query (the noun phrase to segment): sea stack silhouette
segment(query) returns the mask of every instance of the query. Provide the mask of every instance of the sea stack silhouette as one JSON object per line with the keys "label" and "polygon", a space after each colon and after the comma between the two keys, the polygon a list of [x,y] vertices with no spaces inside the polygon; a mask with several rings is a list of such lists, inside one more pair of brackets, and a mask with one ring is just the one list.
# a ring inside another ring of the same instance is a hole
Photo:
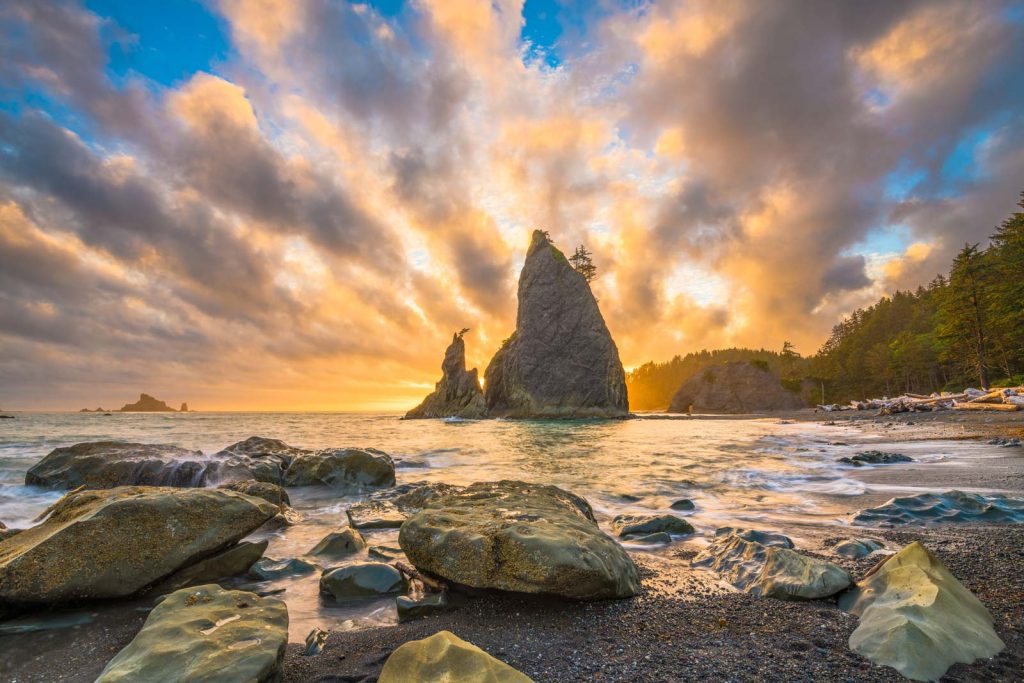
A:
{"label": "sea stack silhouette", "polygon": [[405,419],[456,417],[471,419],[486,417],[486,405],[480,385],[476,368],[467,371],[465,359],[465,343],[463,336],[467,329],[453,335],[452,341],[446,351],[442,366],[443,377],[437,383],[434,392],[427,396],[420,405],[406,413]]}
{"label": "sea stack silhouette", "polygon": [[169,406],[163,401],[157,399],[143,392],[136,403],[124,405],[119,412],[175,412],[173,408]]}
{"label": "sea stack silhouette", "polygon": [[494,356],[485,372],[485,398],[490,417],[551,418],[623,417],[628,415],[628,402],[624,371],[615,345],[586,279],[573,268],[563,253],[553,245],[545,232],[536,229],[533,233],[519,282],[516,329]]}

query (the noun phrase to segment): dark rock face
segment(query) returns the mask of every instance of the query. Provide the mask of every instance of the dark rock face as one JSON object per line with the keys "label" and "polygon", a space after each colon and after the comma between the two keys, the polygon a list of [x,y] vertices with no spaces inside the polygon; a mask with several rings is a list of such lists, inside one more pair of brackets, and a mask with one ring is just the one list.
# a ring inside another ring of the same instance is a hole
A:
{"label": "dark rock face", "polygon": [[84,485],[91,489],[102,489],[128,485],[187,487],[204,486],[206,479],[208,461],[200,451],[191,451],[176,446],[117,442],[90,442],[54,449],[26,472],[25,484],[52,488],[69,489]]}
{"label": "dark rock face", "polygon": [[486,416],[486,405],[475,368],[467,372],[465,360],[465,343],[461,333],[456,333],[446,352],[442,366],[443,378],[436,384],[435,391],[425,398],[423,402],[405,415],[405,419],[424,418],[440,418],[454,416],[470,419],[477,419]]}
{"label": "dark rock face", "polygon": [[807,407],[799,395],[785,389],[778,378],[766,370],[746,362],[730,362],[708,368],[685,381],[676,392],[669,407],[668,412],[686,413],[691,405],[695,412],[736,414],[798,409]]}
{"label": "dark rock face", "polygon": [[620,417],[629,413],[624,373],[617,350],[587,282],[541,231],[534,231],[519,283],[516,330],[495,355],[486,369],[485,396],[489,414],[494,417],[544,418]]}
{"label": "dark rock face", "polygon": [[164,402],[157,399],[147,394],[142,393],[139,400],[136,403],[124,405],[120,410],[122,412],[175,412],[173,408],[169,406]]}

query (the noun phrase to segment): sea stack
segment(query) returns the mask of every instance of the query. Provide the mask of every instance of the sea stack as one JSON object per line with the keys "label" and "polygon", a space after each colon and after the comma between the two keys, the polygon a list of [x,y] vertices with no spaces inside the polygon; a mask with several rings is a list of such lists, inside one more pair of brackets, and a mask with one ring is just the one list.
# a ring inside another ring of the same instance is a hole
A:
{"label": "sea stack", "polygon": [[700,413],[714,413],[739,414],[801,409],[807,406],[799,394],[786,389],[778,378],[765,368],[749,362],[738,361],[711,366],[684,381],[673,397],[667,412],[682,413],[692,411]]}
{"label": "sea stack", "polygon": [[480,385],[476,368],[467,371],[465,359],[465,343],[463,336],[466,330],[453,334],[453,340],[446,351],[442,366],[443,377],[436,384],[435,391],[425,398],[423,402],[405,415],[405,419],[427,418],[460,417],[470,419],[478,419],[486,416],[486,406]]}
{"label": "sea stack", "polygon": [[564,254],[555,247],[544,231],[536,230],[533,234],[519,282],[516,329],[494,356],[485,372],[485,398],[490,417],[544,418],[624,417],[629,413],[624,371],[617,350],[586,279],[572,267]]}
{"label": "sea stack", "polygon": [[173,408],[169,406],[163,401],[157,399],[147,394],[141,393],[139,401],[133,404],[126,404],[120,410],[120,412],[175,412]]}

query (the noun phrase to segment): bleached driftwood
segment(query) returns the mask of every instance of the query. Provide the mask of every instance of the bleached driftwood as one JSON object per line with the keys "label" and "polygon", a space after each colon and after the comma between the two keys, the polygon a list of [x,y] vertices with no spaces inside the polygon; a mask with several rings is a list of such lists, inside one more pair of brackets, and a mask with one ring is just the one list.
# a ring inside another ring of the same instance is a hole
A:
{"label": "bleached driftwood", "polygon": [[1015,403],[978,403],[966,402],[964,403],[959,403],[954,406],[954,410],[981,410],[1004,411],[1015,411],[1020,410],[1022,406]]}

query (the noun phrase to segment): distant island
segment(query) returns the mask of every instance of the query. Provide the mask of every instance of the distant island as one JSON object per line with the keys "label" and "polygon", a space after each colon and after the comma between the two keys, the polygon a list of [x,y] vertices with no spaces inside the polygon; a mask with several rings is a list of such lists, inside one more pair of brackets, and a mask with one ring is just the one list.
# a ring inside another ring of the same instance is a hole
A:
{"label": "distant island", "polygon": [[183,402],[179,410],[175,410],[164,402],[146,393],[141,393],[138,401],[124,405],[119,411],[110,411],[98,406],[94,411],[84,407],[78,412],[97,412],[101,413],[110,412],[190,412],[187,402]]}

